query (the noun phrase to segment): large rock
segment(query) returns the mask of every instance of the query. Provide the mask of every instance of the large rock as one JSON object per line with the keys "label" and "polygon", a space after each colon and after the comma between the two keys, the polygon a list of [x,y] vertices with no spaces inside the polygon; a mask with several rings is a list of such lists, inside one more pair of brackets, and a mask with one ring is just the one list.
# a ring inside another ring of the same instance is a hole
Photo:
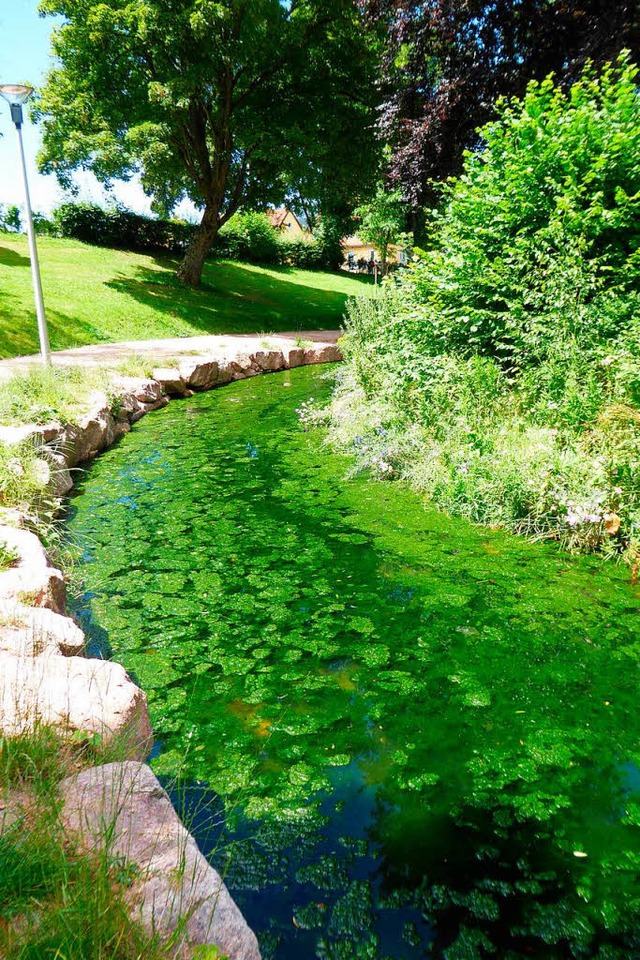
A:
{"label": "large rock", "polygon": [[28,441],[30,441],[37,447],[50,442],[58,438],[61,434],[62,428],[59,423],[50,423],[52,424],[40,425],[32,424],[13,426],[4,426],[0,427],[0,442],[10,446]]}
{"label": "large rock", "polygon": [[[116,439],[123,433],[128,432],[129,425],[135,423],[150,411],[162,408],[169,403],[169,398],[163,394],[161,383],[154,381],[144,381],[144,383],[153,383],[157,391],[157,398],[150,400],[142,399],[134,393],[122,393],[117,397],[118,416],[116,423]],[[141,391],[145,395],[151,395],[145,392]]]}
{"label": "large rock", "polygon": [[214,943],[230,960],[261,960],[258,943],[217,872],[210,866],[178,818],[167,795],[150,769],[142,763],[126,762],[95,767],[62,781],[61,787],[63,823],[86,850],[103,846],[108,832],[108,856],[122,858],[138,867],[140,872],[127,892],[133,915],[139,917],[150,932],[166,936],[180,930],[179,957],[191,957],[194,946]]}
{"label": "large rock", "polygon": [[25,657],[56,655],[82,655],[85,644],[84,633],[71,618],[60,615],[46,608],[29,607],[19,603],[0,599],[0,650]]}
{"label": "large rock", "polygon": [[15,566],[0,572],[0,597],[31,606],[46,607],[58,613],[64,613],[66,594],[62,573],[51,565],[45,550],[37,536],[25,530],[7,526],[0,526],[0,541],[16,551],[19,559]]}
{"label": "large rock", "polygon": [[252,356],[254,366],[260,371],[267,372],[278,371],[284,369],[286,365],[284,356],[281,350],[266,350],[264,351],[256,351]]}
{"label": "large rock", "polygon": [[39,726],[52,725],[64,735],[80,733],[101,735],[104,748],[113,747],[121,757],[145,758],[152,744],[152,734],[145,695],[130,679],[122,667],[114,662],[77,657],[43,657],[25,658],[0,652],[0,732],[9,737],[31,732]]}
{"label": "large rock", "polygon": [[170,396],[188,396],[191,392],[187,386],[178,369],[169,367],[164,368],[157,368],[153,370],[153,377],[161,386],[166,394]]}
{"label": "large rock", "polygon": [[94,395],[92,408],[89,413],[76,424],[69,424],[65,426],[57,445],[58,451],[64,459],[67,466],[72,467],[79,463],[95,457],[97,453],[111,445],[114,441],[116,433],[116,425],[106,395]]}
{"label": "large rock", "polygon": [[232,379],[241,379],[253,376],[259,372],[257,368],[254,368],[252,359],[250,355],[245,353],[238,354],[227,360],[225,366],[232,374]]}
{"label": "large rock", "polygon": [[151,405],[163,399],[162,385],[152,378],[144,378],[120,376],[114,379],[114,385],[121,393],[123,398],[127,396],[132,397],[145,405]]}
{"label": "large rock", "polygon": [[44,446],[43,455],[49,465],[50,469],[49,488],[54,497],[62,498],[70,491],[73,486],[73,481],[70,470],[63,455],[54,448]]}
{"label": "large rock", "polygon": [[117,412],[116,429],[116,439],[128,430],[128,424],[138,422],[147,412],[164,407],[169,401],[168,397],[164,395],[162,384],[154,379],[119,376],[115,379],[113,385],[118,392],[116,403]]}
{"label": "large rock", "polygon": [[304,349],[304,363],[306,364],[338,362],[342,360],[342,354],[336,344],[314,344]]}
{"label": "large rock", "polygon": [[232,362],[221,362],[218,367],[217,386],[221,386],[229,383],[236,379],[240,379],[241,377]]}
{"label": "large rock", "polygon": [[210,359],[197,358],[195,359],[183,360],[180,364],[179,371],[182,378],[189,388],[196,390],[206,390],[211,389],[218,384],[219,370],[219,365],[216,360]]}
{"label": "large rock", "polygon": [[301,347],[294,347],[285,352],[285,357],[288,368],[294,368],[303,365],[305,362],[305,350]]}

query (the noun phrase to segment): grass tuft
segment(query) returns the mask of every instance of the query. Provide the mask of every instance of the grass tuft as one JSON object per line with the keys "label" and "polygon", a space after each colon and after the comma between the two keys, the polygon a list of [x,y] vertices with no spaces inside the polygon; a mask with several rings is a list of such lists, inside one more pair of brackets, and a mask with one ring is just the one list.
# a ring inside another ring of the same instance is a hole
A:
{"label": "grass tuft", "polygon": [[35,363],[24,372],[18,373],[0,385],[0,425],[36,424],[40,425],[58,421],[73,422],[85,412],[92,393],[106,390],[108,386],[108,375],[104,370],[78,367],[45,367]]}

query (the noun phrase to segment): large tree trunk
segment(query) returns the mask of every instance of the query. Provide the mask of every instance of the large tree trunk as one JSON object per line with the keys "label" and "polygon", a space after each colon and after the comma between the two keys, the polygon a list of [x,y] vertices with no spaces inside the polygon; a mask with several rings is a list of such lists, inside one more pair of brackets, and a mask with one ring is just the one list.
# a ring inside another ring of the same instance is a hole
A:
{"label": "large tree trunk", "polygon": [[204,262],[219,231],[218,212],[213,206],[206,206],[202,220],[186,250],[185,255],[177,271],[178,278],[187,285],[195,287],[200,284]]}

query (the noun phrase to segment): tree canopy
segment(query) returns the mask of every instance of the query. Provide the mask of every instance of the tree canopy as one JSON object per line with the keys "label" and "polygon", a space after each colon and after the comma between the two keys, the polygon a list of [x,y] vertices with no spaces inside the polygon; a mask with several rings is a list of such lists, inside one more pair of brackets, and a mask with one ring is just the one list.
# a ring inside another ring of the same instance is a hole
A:
{"label": "tree canopy", "polygon": [[403,241],[407,244],[409,240],[408,234],[403,233],[406,223],[406,207],[402,202],[400,190],[390,191],[385,190],[383,184],[378,184],[375,196],[355,210],[355,215],[360,221],[358,228],[358,234],[365,243],[373,243],[380,254],[383,275],[387,273],[388,252],[390,245]]}
{"label": "tree canopy", "polygon": [[627,48],[636,60],[640,57],[640,8],[636,0],[443,0],[364,0],[369,18],[383,26],[386,39],[382,58],[383,102],[380,118],[380,136],[392,146],[391,181],[402,188],[404,197],[415,209],[431,199],[430,184],[461,172],[464,149],[474,147],[475,130],[494,117],[494,106],[499,96],[522,96],[530,79],[542,79],[553,71],[565,85],[576,80],[588,59],[598,68]]}
{"label": "tree canopy", "polygon": [[371,126],[373,63],[358,4],[350,0],[236,0],[42,0],[41,12],[64,16],[64,24],[54,31],[53,50],[58,60],[38,98],[37,113],[45,123],[40,169],[55,173],[62,184],[69,187],[74,169],[91,169],[102,182],[138,173],[157,210],[167,213],[185,196],[203,210],[201,225],[178,271],[185,283],[198,284],[205,257],[220,227],[241,207],[280,201],[289,189],[297,187],[343,203],[346,183],[353,183],[376,155]]}

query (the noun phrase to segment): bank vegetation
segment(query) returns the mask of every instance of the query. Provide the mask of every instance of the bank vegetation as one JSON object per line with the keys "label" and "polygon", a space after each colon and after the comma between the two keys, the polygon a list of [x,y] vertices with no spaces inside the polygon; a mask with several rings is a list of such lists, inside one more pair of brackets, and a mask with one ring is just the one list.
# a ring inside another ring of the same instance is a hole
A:
{"label": "bank vegetation", "polygon": [[501,102],[497,120],[480,130],[480,147],[467,154],[462,175],[443,186],[444,203],[430,213],[429,243],[379,297],[351,300],[342,345],[347,360],[330,412],[334,442],[356,454],[358,463],[382,476],[406,478],[440,507],[482,523],[500,525],[535,538],[556,539],[571,550],[595,550],[636,561],[640,544],[640,328],[638,281],[640,274],[640,109],[637,68],[624,56],[598,74],[590,68],[568,92],[549,79],[531,84],[524,99]]}

